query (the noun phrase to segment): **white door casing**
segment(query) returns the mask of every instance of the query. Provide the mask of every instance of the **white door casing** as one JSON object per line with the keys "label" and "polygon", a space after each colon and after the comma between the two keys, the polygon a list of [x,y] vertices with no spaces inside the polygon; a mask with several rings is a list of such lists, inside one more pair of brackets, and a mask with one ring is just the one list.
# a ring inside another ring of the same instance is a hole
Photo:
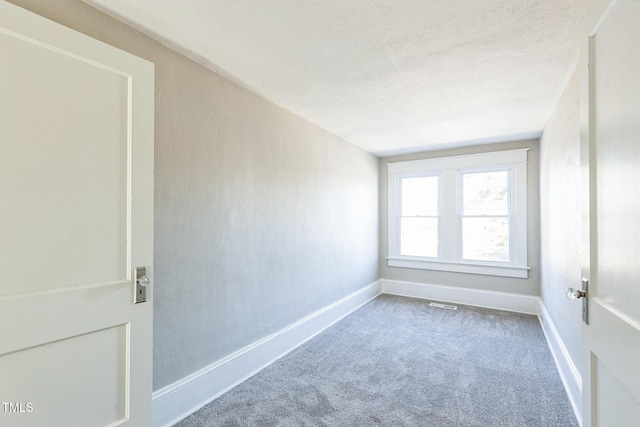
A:
{"label": "white door casing", "polygon": [[133,268],[146,265],[148,277],[152,275],[153,249],[153,107],[154,87],[153,64],[0,0],[0,337],[0,425],[23,426],[147,426],[151,424],[152,361],[152,288],[147,291],[147,303],[134,304]]}
{"label": "white door casing", "polygon": [[583,427],[637,427],[640,418],[640,245],[640,75],[640,25],[640,0],[594,0],[591,4],[581,44],[581,146],[585,189],[583,264],[583,274],[590,279],[588,299],[589,325],[583,324]]}

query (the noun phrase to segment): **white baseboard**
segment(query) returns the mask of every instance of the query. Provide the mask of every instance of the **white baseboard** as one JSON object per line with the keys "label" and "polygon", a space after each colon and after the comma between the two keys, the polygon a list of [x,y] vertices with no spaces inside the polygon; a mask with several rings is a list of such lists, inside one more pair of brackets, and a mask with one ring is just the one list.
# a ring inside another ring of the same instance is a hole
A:
{"label": "white baseboard", "polygon": [[557,330],[541,299],[540,302],[540,310],[539,319],[549,347],[553,356],[561,378],[579,424],[582,425],[582,380],[581,375],[572,360]]}
{"label": "white baseboard", "polygon": [[381,279],[277,332],[246,347],[176,382],[153,393],[152,400],[152,426],[157,427],[171,426],[261,370],[377,296],[381,293]]}
{"label": "white baseboard", "polygon": [[517,294],[449,286],[428,284],[382,279],[382,293],[454,303],[523,313],[536,315],[539,314],[539,297]]}

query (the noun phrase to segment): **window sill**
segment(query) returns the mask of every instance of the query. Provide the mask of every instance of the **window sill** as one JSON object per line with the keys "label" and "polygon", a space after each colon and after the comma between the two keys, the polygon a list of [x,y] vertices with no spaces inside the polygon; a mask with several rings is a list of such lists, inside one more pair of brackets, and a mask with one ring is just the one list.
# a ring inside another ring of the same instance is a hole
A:
{"label": "window sill", "polygon": [[387,257],[388,267],[396,267],[420,269],[476,274],[496,276],[520,278],[528,278],[528,273],[531,267],[510,265],[488,264],[484,264],[438,261],[410,258],[395,258]]}

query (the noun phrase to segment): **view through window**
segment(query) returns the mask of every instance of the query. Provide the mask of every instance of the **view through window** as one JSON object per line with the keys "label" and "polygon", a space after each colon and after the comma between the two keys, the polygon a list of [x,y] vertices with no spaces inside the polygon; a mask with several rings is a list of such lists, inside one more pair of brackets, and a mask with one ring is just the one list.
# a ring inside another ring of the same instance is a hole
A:
{"label": "view through window", "polygon": [[432,257],[438,257],[438,180],[437,176],[430,177],[418,177],[402,179],[401,188],[402,211],[401,226],[401,251],[402,255]]}
{"label": "view through window", "polygon": [[462,219],[462,259],[503,262],[508,262],[510,258],[510,230],[511,220],[510,216],[509,177],[509,171],[496,171],[494,172],[472,173],[462,173],[462,189],[463,199],[461,221]]}

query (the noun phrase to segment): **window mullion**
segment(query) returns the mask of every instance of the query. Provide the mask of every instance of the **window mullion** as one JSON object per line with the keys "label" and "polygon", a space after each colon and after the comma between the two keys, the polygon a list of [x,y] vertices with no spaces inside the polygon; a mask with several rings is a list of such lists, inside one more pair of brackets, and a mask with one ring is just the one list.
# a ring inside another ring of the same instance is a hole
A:
{"label": "window mullion", "polygon": [[459,230],[458,209],[458,195],[457,174],[456,170],[444,170],[441,175],[440,194],[440,258],[444,261],[454,262],[458,261],[460,234]]}

